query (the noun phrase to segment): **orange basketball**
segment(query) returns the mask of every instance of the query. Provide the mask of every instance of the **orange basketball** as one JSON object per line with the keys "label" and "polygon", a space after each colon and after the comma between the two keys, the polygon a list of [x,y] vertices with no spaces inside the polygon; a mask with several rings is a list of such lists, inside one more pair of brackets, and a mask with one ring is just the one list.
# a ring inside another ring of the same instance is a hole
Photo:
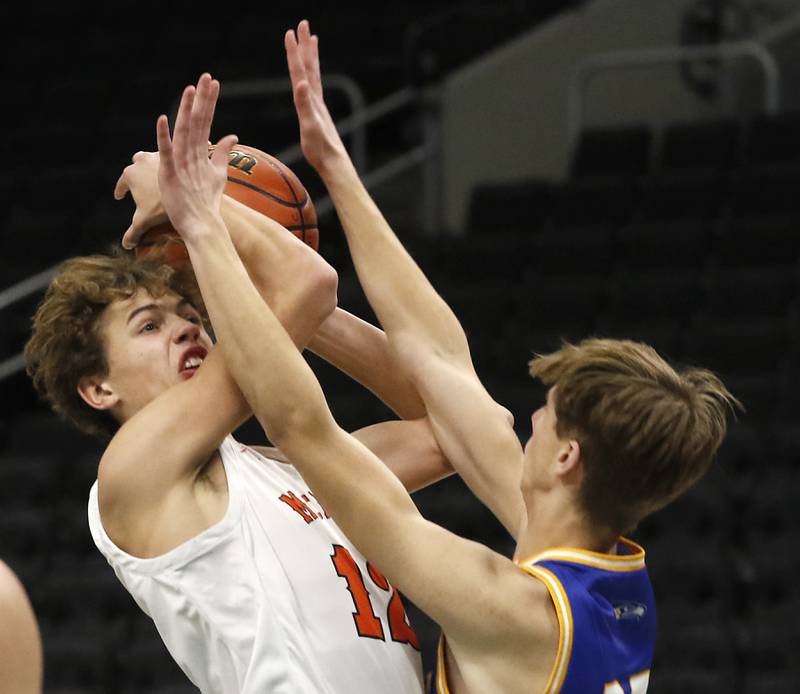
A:
{"label": "orange basketball", "polygon": [[[225,194],[278,222],[315,250],[318,250],[319,239],[316,212],[310,196],[295,174],[285,165],[273,156],[252,147],[239,144],[229,154],[228,174]],[[171,224],[167,222],[149,229],[141,238],[136,248],[137,257],[145,256],[156,250],[164,255],[166,262],[175,265],[189,260],[187,250]],[[213,146],[209,146],[209,155],[213,150]]]}

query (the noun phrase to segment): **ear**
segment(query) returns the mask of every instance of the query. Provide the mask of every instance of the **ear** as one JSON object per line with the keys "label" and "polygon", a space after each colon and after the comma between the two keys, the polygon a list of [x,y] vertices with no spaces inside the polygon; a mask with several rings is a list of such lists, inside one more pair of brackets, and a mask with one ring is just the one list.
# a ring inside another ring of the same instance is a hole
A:
{"label": "ear", "polygon": [[91,407],[98,410],[110,410],[119,402],[119,397],[107,382],[97,377],[82,377],[78,384],[77,390],[81,398]]}
{"label": "ear", "polygon": [[580,445],[578,441],[573,439],[569,439],[563,443],[559,451],[556,468],[557,475],[567,481],[567,478],[573,478],[573,481],[580,482],[582,475],[582,461]]}

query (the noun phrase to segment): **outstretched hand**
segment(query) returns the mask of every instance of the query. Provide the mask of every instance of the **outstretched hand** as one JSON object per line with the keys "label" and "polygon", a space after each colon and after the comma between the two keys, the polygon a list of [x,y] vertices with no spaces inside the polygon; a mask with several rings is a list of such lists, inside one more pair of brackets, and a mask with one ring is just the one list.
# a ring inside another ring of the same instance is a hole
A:
{"label": "outstretched hand", "polygon": [[299,24],[296,32],[290,29],[285,34],[285,46],[295,105],[299,121],[302,151],[308,162],[323,176],[330,165],[343,157],[347,159],[346,150],[324,101],[318,51],[318,37],[311,34],[308,20],[303,20]]}
{"label": "outstretched hand", "polygon": [[140,151],[133,156],[131,164],[125,168],[115,187],[114,196],[117,200],[122,200],[129,191],[136,205],[135,211],[131,222],[122,239],[122,246],[127,249],[131,249],[135,247],[146,230],[168,220],[161,201],[161,195],[158,184],[159,156],[157,152],[146,152]]}
{"label": "outstretched hand", "polygon": [[196,86],[188,86],[183,92],[172,137],[166,115],[158,117],[156,129],[159,154],[158,182],[163,206],[172,224],[185,241],[190,240],[207,228],[210,220],[219,219],[221,201],[227,178],[228,153],[238,140],[234,134],[222,137],[209,157],[209,135],[220,87],[218,82],[205,72],[200,78]]}

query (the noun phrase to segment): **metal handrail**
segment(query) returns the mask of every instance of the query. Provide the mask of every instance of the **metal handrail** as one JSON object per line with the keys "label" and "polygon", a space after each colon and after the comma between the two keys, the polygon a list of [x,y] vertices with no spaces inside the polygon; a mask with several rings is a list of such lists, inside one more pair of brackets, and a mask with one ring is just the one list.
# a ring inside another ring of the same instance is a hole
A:
{"label": "metal handrail", "polygon": [[[362,130],[364,126],[419,99],[418,90],[406,86],[369,106],[356,108],[352,115],[336,123],[337,129],[342,136]],[[398,156],[372,171],[362,176],[365,187],[370,189],[426,160],[431,154],[430,143],[425,143]],[[60,263],[5,289],[0,292],[0,310],[46,288],[59,269]],[[0,362],[0,381],[24,369],[24,357],[19,353]],[[238,96],[252,94],[260,82],[277,83],[281,80],[253,81],[227,85],[224,96]],[[299,143],[285,149],[275,156],[289,166],[302,158],[302,151]],[[319,218],[332,211],[334,207],[329,195],[314,203]]]}
{"label": "metal handrail", "polygon": [[[325,91],[339,90],[344,94],[350,103],[351,116],[347,120],[354,119],[357,125],[349,129],[347,133],[353,132],[351,151],[353,161],[358,171],[363,171],[366,166],[367,153],[366,134],[363,125],[367,122],[363,116],[365,109],[365,100],[363,92],[355,80],[345,74],[332,74],[325,77]],[[227,82],[221,87],[220,98],[226,100],[273,95],[292,91],[291,79],[282,78],[268,78],[245,81]],[[297,154],[293,153],[296,148],[292,147],[276,156],[288,166],[300,159],[301,154],[298,147]],[[171,110],[173,123],[180,103],[179,97],[173,102]],[[289,159],[284,157],[284,152],[291,152],[293,158]]]}
{"label": "metal handrail", "polygon": [[780,71],[776,60],[767,48],[759,42],[751,40],[702,46],[672,46],[660,48],[608,52],[592,55],[580,63],[571,76],[568,87],[568,141],[572,146],[576,143],[582,127],[584,115],[584,91],[590,80],[600,72],[622,68],[641,68],[657,65],[722,58],[748,57],[753,59],[762,68],[765,82],[764,107],[766,113],[775,114],[780,110]]}

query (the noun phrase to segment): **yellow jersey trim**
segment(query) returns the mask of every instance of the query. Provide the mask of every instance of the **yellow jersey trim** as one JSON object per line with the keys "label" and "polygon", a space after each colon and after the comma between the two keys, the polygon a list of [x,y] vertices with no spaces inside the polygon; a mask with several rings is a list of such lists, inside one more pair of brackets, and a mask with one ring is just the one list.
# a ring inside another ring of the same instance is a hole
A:
{"label": "yellow jersey trim", "polygon": [[554,604],[559,623],[559,644],[554,664],[544,690],[544,694],[556,694],[560,691],[567,673],[573,641],[573,621],[569,599],[560,581],[553,573],[542,567],[536,566],[522,566],[523,570],[542,581],[546,586]]}
{"label": "yellow jersey trim", "polygon": [[620,538],[619,543],[627,547],[631,553],[623,555],[616,555],[594,552],[578,548],[560,547],[550,548],[518,564],[526,569],[532,565],[547,560],[563,561],[582,564],[609,571],[635,571],[645,568],[645,552],[643,548],[634,542],[625,538]]}
{"label": "yellow jersey trim", "polygon": [[451,694],[447,683],[446,670],[445,645],[444,634],[441,634],[437,651],[436,687],[437,694]]}

